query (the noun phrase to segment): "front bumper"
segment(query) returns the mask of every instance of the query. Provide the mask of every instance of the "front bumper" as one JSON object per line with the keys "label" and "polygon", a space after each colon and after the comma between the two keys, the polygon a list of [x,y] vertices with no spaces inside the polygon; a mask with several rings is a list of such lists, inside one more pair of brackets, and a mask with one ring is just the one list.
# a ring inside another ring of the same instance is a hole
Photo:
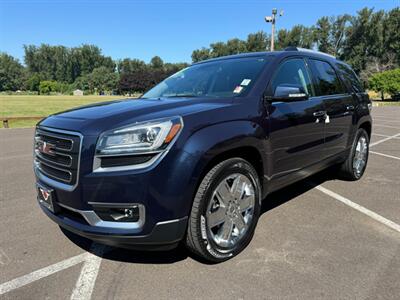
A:
{"label": "front bumper", "polygon": [[[116,246],[141,245],[160,245],[172,244],[182,239],[186,231],[187,217],[190,212],[192,195],[195,188],[195,179],[192,175],[194,165],[192,156],[179,148],[170,150],[165,158],[154,164],[142,169],[124,170],[101,172],[93,172],[94,146],[97,142],[97,136],[91,135],[82,135],[76,132],[44,127],[39,127],[43,132],[41,138],[45,139],[49,136],[54,136],[61,141],[76,136],[76,148],[72,142],[71,155],[74,155],[74,167],[67,171],[76,171],[73,177],[75,185],[67,185],[44,174],[34,165],[37,185],[52,191],[54,204],[67,210],[65,215],[62,210],[53,212],[41,205],[41,207],[50,218],[62,227],[77,234],[99,242]],[[96,213],[99,207],[109,207],[124,208],[133,206],[141,208],[138,222],[110,222]],[[78,162],[75,156],[78,152]]]}
{"label": "front bumper", "polygon": [[41,208],[46,215],[61,227],[78,235],[100,243],[112,246],[127,248],[137,248],[141,249],[145,248],[152,249],[165,249],[173,247],[183,238],[186,230],[187,222],[187,217],[184,218],[158,222],[150,233],[146,235],[132,235],[131,232],[122,229],[120,230],[115,229],[112,231],[104,227],[96,227],[89,225],[82,224],[82,223],[62,214],[55,214],[41,204]]}

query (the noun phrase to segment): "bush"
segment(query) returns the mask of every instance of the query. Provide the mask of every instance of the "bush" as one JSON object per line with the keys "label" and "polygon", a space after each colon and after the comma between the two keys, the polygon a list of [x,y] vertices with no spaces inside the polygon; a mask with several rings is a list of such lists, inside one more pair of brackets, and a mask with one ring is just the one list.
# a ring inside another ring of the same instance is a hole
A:
{"label": "bush", "polygon": [[383,96],[383,93],[387,93],[391,95],[392,96],[398,92],[400,92],[400,68],[399,68],[379,73],[374,74],[369,80],[369,86],[372,90],[381,93]]}
{"label": "bush", "polygon": [[49,95],[52,92],[57,92],[58,84],[56,81],[41,81],[39,85],[39,91],[41,95],[45,94]]}

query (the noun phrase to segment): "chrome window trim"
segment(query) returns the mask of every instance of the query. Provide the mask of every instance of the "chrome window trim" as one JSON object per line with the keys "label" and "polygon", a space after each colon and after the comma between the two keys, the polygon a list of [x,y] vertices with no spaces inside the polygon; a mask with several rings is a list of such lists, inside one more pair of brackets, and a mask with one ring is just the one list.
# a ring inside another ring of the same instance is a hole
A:
{"label": "chrome window trim", "polygon": [[[57,129],[49,127],[42,126],[38,126],[35,131],[35,135],[37,130],[42,130],[56,133],[60,133],[79,137],[80,143],[78,155],[77,170],[77,176],[75,184],[73,185],[68,184],[60,182],[48,177],[39,170],[36,164],[34,159],[34,170],[35,174],[39,179],[53,187],[61,189],[67,191],[71,191],[75,190],[78,185],[79,181],[80,173],[80,167],[81,155],[83,143],[83,136],[80,132],[65,130]],[[73,150],[73,144],[71,148]]]}
{"label": "chrome window trim", "polygon": [[[139,210],[139,220],[136,222],[121,222],[105,221],[100,218],[94,211],[90,210],[82,210],[76,209],[60,203],[56,203],[65,209],[72,211],[79,214],[92,226],[96,227],[100,227],[114,229],[126,229],[133,230],[138,233],[142,228],[145,222],[145,209],[144,205],[133,203],[128,205],[133,206],[138,206]],[[124,204],[127,205],[129,204]]]}

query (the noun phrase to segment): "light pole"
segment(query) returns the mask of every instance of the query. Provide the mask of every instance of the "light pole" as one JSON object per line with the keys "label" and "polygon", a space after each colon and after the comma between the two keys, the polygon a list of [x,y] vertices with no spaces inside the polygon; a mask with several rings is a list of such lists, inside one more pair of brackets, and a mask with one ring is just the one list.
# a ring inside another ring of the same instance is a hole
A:
{"label": "light pole", "polygon": [[[274,47],[275,31],[275,27],[277,16],[277,9],[275,8],[273,9],[272,10],[272,16],[267,16],[265,17],[265,21],[268,23],[272,23],[272,27],[271,42],[270,51],[274,51]],[[281,10],[279,16],[283,16],[283,10]]]}

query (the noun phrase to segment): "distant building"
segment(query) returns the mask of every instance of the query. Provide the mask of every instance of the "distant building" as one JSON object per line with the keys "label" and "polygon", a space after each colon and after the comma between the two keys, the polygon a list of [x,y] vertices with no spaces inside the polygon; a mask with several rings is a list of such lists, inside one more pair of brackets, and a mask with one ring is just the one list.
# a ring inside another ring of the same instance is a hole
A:
{"label": "distant building", "polygon": [[76,96],[83,96],[83,94],[84,94],[82,90],[78,89],[77,89],[73,91],[73,95]]}

